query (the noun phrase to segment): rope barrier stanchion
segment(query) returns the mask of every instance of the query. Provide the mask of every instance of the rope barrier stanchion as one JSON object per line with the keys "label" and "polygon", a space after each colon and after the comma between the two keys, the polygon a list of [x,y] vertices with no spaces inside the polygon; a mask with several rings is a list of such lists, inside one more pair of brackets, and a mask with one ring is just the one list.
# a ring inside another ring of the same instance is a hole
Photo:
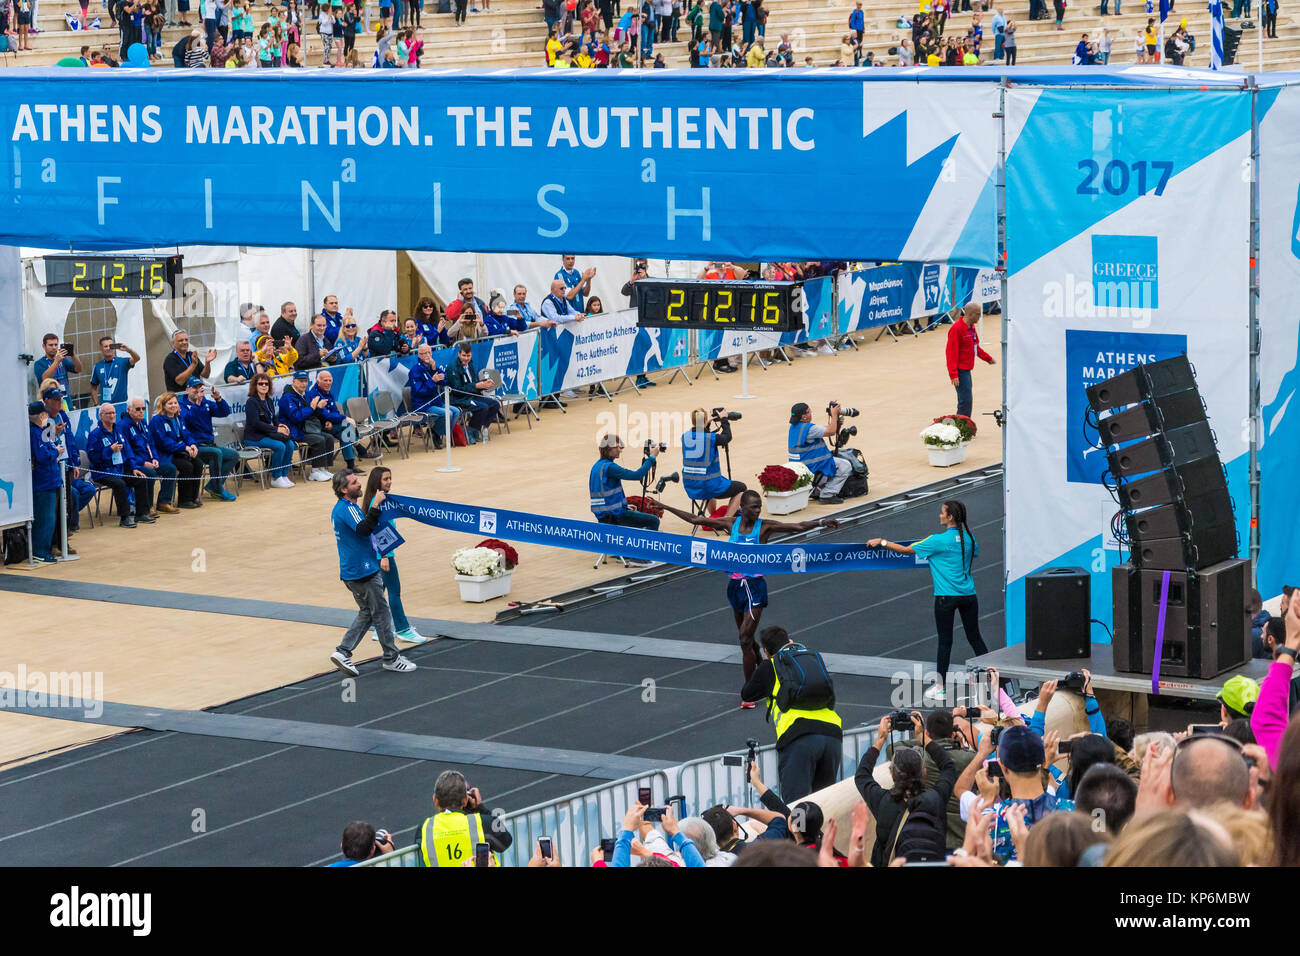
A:
{"label": "rope barrier stanchion", "polygon": [[451,448],[453,444],[451,410],[451,390],[449,386],[444,386],[443,395],[444,409],[444,446],[446,454],[446,464],[436,469],[441,473],[450,473],[462,471],[460,467],[453,465]]}

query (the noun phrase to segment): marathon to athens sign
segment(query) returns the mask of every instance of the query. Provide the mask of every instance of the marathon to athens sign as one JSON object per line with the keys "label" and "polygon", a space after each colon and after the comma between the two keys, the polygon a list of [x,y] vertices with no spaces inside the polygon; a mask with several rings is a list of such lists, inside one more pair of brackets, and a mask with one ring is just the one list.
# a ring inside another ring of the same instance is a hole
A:
{"label": "marathon to athens sign", "polygon": [[[882,81],[869,71],[601,72],[499,71],[490,75],[289,70],[274,75],[213,71],[80,71],[31,69],[3,79],[0,120],[9,142],[2,161],[6,188],[0,195],[0,244],[41,245],[57,221],[60,240],[79,248],[217,244],[654,255],[672,259],[927,259],[973,266],[993,265],[996,88],[990,84],[957,85],[938,96],[924,84]],[[889,183],[869,196],[870,215],[808,216],[795,194],[808,190],[844,190],[846,200],[869,183]]]}

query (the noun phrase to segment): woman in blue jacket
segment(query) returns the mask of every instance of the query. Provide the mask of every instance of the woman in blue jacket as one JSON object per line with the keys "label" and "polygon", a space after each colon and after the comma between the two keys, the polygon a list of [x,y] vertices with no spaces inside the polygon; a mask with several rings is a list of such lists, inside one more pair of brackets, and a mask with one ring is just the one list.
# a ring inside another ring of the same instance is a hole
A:
{"label": "woman in blue jacket", "polygon": [[[404,541],[396,531],[390,512],[381,512],[380,520],[370,539],[375,545],[392,615],[396,639],[416,644],[425,643],[428,639],[421,635],[406,617],[401,600],[401,585],[395,558],[395,550]],[[391,493],[392,481],[391,470],[383,466],[377,466],[371,470],[363,497],[362,511],[368,514],[376,492],[381,490],[386,496]],[[377,633],[372,633],[372,639],[378,640]]]}
{"label": "woman in blue jacket", "polygon": [[31,451],[33,503],[32,548],[34,559],[48,563],[55,563],[57,559],[51,555],[51,544],[56,522],[58,498],[62,484],[59,463],[59,448],[47,434],[48,413],[42,402],[33,402],[28,407]]}
{"label": "woman in blue jacket", "polygon": [[202,506],[199,498],[203,461],[199,459],[197,446],[188,433],[180,416],[179,401],[175,393],[167,390],[156,399],[154,413],[149,422],[150,435],[159,454],[171,460],[178,472],[177,485],[177,507],[184,509],[196,509]]}
{"label": "woman in blue jacket", "polygon": [[278,488],[294,487],[294,483],[287,477],[295,445],[291,437],[289,427],[278,422],[274,403],[272,399],[272,378],[264,372],[257,372],[249,382],[249,394],[245,409],[245,427],[243,441],[245,445],[266,449],[271,452],[272,486]]}

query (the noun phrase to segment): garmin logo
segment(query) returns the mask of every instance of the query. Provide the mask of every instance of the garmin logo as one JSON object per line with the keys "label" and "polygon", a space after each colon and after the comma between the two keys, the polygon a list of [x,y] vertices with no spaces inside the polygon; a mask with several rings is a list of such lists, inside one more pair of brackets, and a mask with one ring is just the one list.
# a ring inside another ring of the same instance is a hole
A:
{"label": "garmin logo", "polygon": [[1157,241],[1156,236],[1119,236],[1093,235],[1091,239],[1092,247],[1092,281],[1095,306],[1128,309],[1146,309],[1158,307],[1158,291],[1159,279]]}
{"label": "garmin logo", "polygon": [[707,542],[701,541],[691,541],[691,548],[690,559],[693,564],[704,564],[707,559]]}
{"label": "garmin logo", "polygon": [[495,511],[487,511],[485,510],[480,512],[479,521],[479,532],[486,534],[495,534],[497,525],[496,519],[497,517]]}
{"label": "garmin logo", "polygon": [[51,897],[50,925],[54,927],[73,928],[128,927],[135,937],[148,936],[151,931],[151,893],[81,893],[78,886],[73,885],[68,893],[58,893]]}

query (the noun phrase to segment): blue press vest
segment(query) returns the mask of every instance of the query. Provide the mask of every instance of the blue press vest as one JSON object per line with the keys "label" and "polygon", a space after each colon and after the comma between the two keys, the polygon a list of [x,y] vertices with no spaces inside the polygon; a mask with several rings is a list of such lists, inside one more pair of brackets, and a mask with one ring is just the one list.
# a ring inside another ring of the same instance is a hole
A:
{"label": "blue press vest", "polygon": [[789,460],[802,463],[813,472],[830,476],[835,475],[835,469],[830,452],[822,439],[810,439],[809,435],[812,425],[808,422],[799,422],[790,426],[788,438],[788,450]]}
{"label": "blue press vest", "polygon": [[591,510],[598,517],[619,514],[626,510],[626,501],[621,481],[610,477],[608,471],[613,462],[603,458],[594,464],[590,472],[589,483]]}
{"label": "blue press vest", "polygon": [[716,435],[711,432],[690,431],[682,435],[682,448],[683,460],[682,475],[683,487],[690,499],[705,500],[715,497],[725,491],[729,483],[722,477],[716,443]]}

